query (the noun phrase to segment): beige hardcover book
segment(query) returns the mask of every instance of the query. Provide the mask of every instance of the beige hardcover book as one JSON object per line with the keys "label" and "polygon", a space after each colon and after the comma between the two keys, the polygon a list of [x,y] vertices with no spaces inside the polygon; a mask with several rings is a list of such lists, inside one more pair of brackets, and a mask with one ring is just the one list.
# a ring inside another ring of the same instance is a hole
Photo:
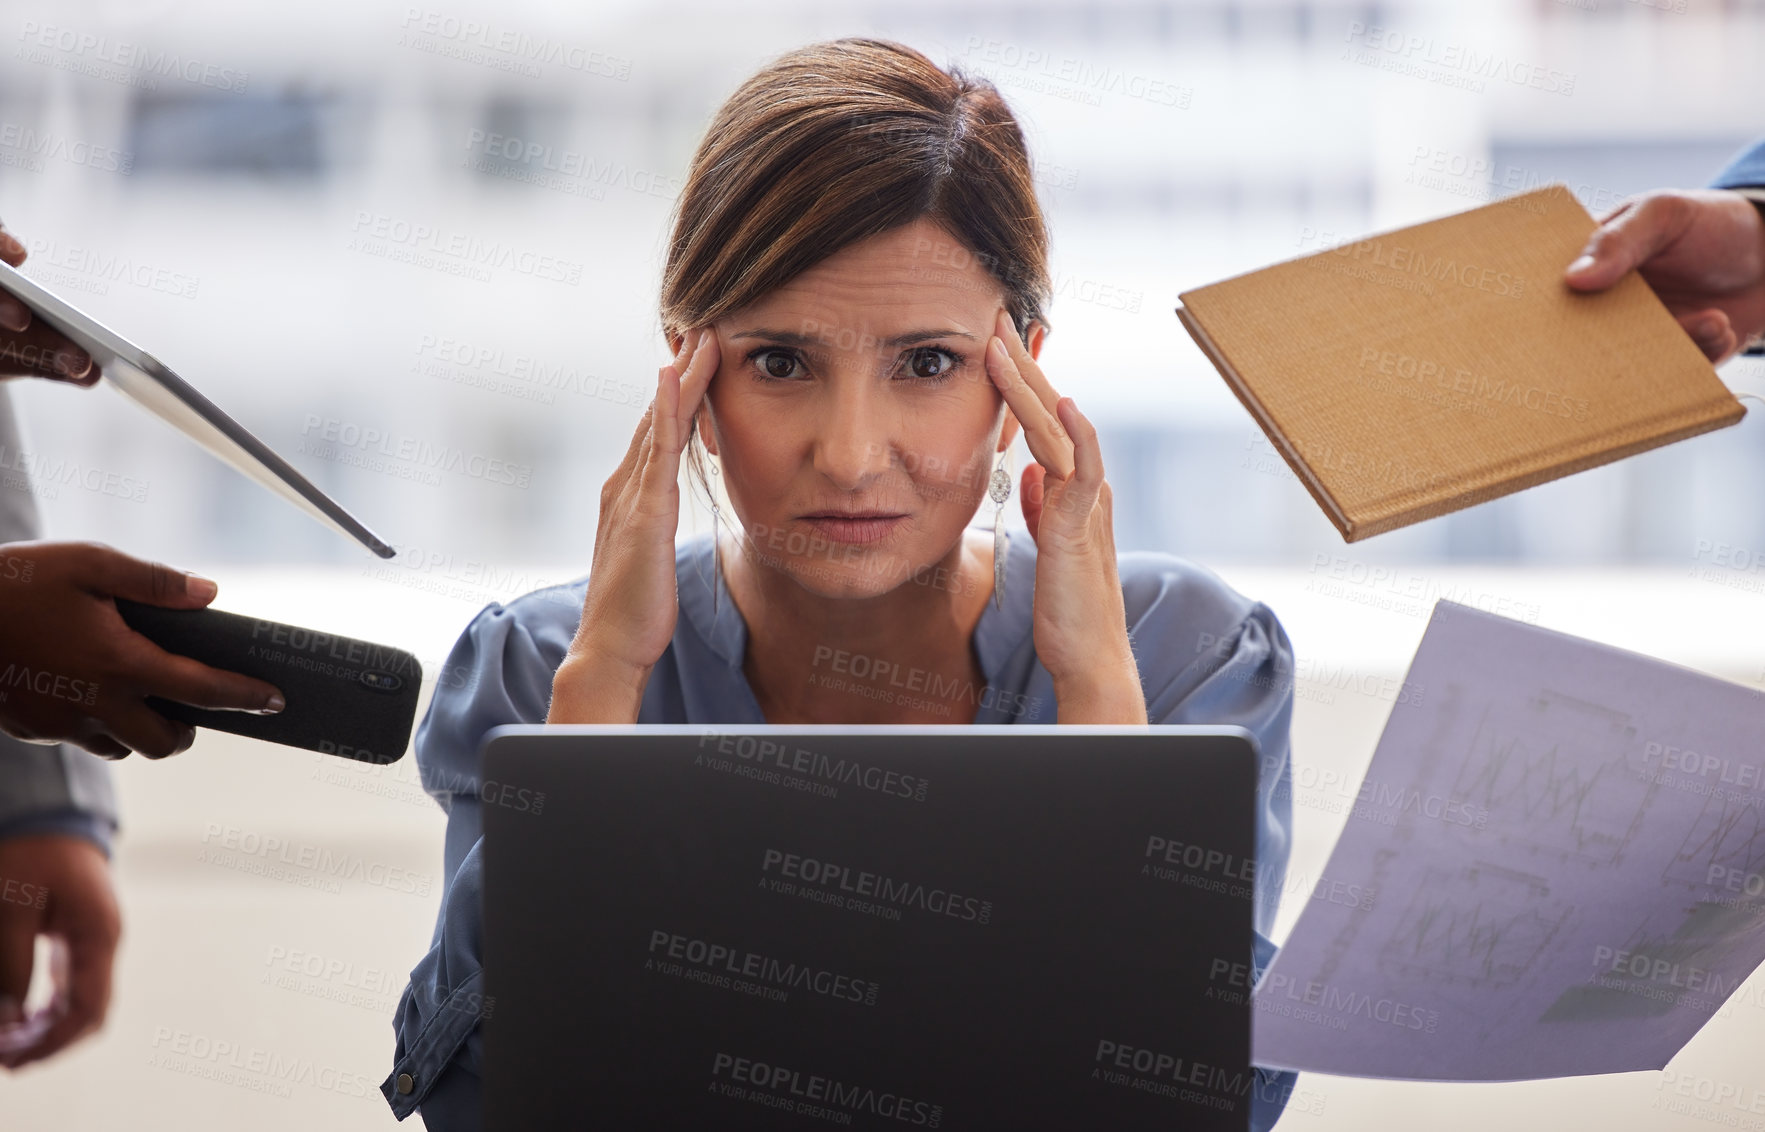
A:
{"label": "beige hardcover book", "polygon": [[1455,215],[1345,244],[1180,294],[1182,322],[1349,543],[1740,421],[1746,411],[1644,281],[1633,273],[1605,293],[1583,294],[1570,291],[1562,277],[1596,224],[1565,186],[1553,185]]}

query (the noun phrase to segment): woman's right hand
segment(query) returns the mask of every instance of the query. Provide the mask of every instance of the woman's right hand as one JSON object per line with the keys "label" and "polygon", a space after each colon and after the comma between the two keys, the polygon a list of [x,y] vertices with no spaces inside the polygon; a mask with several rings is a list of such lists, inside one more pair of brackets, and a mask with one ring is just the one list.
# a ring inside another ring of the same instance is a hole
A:
{"label": "woman's right hand", "polygon": [[675,568],[675,540],[680,513],[679,471],[693,416],[720,361],[716,335],[709,327],[688,330],[673,361],[659,370],[656,395],[638,425],[624,460],[604,484],[584,612],[569,652],[555,674],[548,723],[636,723],[647,678],[673,638],[678,608]]}

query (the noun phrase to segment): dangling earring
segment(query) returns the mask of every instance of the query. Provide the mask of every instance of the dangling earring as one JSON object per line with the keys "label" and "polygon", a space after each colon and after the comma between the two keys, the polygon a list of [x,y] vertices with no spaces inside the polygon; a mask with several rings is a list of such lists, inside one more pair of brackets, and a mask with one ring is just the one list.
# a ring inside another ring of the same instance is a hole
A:
{"label": "dangling earring", "polygon": [[995,468],[990,479],[988,494],[995,504],[994,533],[994,587],[993,600],[996,609],[1002,606],[1006,574],[1005,565],[1008,553],[1009,539],[1004,527],[1003,516],[1004,504],[1012,492],[1012,473],[1008,470],[1010,448],[1000,454],[1000,462]]}
{"label": "dangling earring", "polygon": [[[721,562],[720,512],[715,485],[711,485],[710,493],[713,516],[713,613],[715,622],[720,612],[720,592],[722,587]],[[718,466],[712,462],[709,466],[710,473],[714,476],[720,475]]]}

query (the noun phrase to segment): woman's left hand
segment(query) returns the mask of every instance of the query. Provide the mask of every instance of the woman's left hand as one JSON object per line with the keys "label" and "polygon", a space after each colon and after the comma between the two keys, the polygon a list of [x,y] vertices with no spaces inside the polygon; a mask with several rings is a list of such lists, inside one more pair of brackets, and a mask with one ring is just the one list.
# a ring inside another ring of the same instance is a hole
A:
{"label": "woman's left hand", "polygon": [[1069,397],[1060,397],[1025,348],[1008,313],[1001,309],[986,354],[986,370],[1024,430],[1025,440],[1036,461],[1022,473],[1021,498],[1026,523],[1038,549],[1033,622],[1035,651],[1053,678],[1060,723],[1147,723],[1144,697],[1128,634],[1113,535],[1111,500],[1096,431]]}

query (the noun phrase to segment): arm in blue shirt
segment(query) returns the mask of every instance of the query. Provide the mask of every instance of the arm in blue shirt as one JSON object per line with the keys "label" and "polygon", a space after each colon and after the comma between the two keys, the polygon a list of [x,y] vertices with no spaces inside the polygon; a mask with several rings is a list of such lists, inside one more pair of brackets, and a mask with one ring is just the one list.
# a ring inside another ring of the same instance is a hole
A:
{"label": "arm in blue shirt", "polygon": [[[1290,640],[1271,610],[1242,596],[1208,571],[1163,554],[1122,554],[1120,564],[1131,638],[1141,671],[1150,722],[1157,724],[1238,724],[1255,735],[1260,749],[1252,982],[1259,981],[1277,950],[1269,937],[1284,884],[1291,843],[1290,729],[1293,709],[1295,661]],[[1256,1068],[1251,1079],[1251,1132],[1264,1132],[1276,1123],[1296,1087],[1297,1073]]]}
{"label": "arm in blue shirt", "polygon": [[[118,817],[107,765],[102,760],[73,746],[25,743],[0,733],[0,839],[37,834],[65,834],[87,838],[109,855]],[[40,530],[34,498],[29,491],[0,487],[0,544],[37,538]],[[20,450],[19,434],[8,390],[0,382],[0,455]]]}
{"label": "arm in blue shirt", "polygon": [[[523,596],[506,607],[493,603],[480,612],[461,635],[438,675],[433,698],[416,735],[415,753],[424,787],[448,813],[444,863],[445,888],[431,949],[413,970],[395,1015],[395,1064],[381,1090],[401,1120],[433,1097],[435,1113],[460,1109],[437,1094],[475,1087],[481,1063],[479,1020],[489,1005],[482,1000],[480,839],[482,835],[480,743],[487,732],[498,725],[543,723],[548,713],[552,675],[561,662],[579,621],[583,594],[578,587],[555,587]],[[425,1123],[434,1130],[445,1117],[425,1111]],[[450,1085],[437,1085],[450,1066],[457,1066]]]}
{"label": "arm in blue shirt", "polygon": [[1728,189],[1765,186],[1765,139],[1761,139],[1735,157],[1725,169],[1712,180],[1710,187]]}
{"label": "arm in blue shirt", "polygon": [[530,593],[504,606],[493,602],[479,613],[460,636],[439,674],[431,703],[416,733],[415,752],[423,785],[448,814],[443,876],[451,878],[483,831],[479,802],[483,787],[479,749],[483,736],[498,725],[544,723],[549,709],[551,683],[579,624],[586,579]]}
{"label": "arm in blue shirt", "polygon": [[1207,570],[1168,555],[1137,552],[1122,555],[1120,562],[1130,635],[1141,673],[1149,721],[1154,724],[1239,725],[1257,737],[1259,752],[1255,930],[1265,938],[1272,929],[1291,847],[1290,735],[1295,664],[1292,647],[1282,626],[1269,608],[1243,597]]}

